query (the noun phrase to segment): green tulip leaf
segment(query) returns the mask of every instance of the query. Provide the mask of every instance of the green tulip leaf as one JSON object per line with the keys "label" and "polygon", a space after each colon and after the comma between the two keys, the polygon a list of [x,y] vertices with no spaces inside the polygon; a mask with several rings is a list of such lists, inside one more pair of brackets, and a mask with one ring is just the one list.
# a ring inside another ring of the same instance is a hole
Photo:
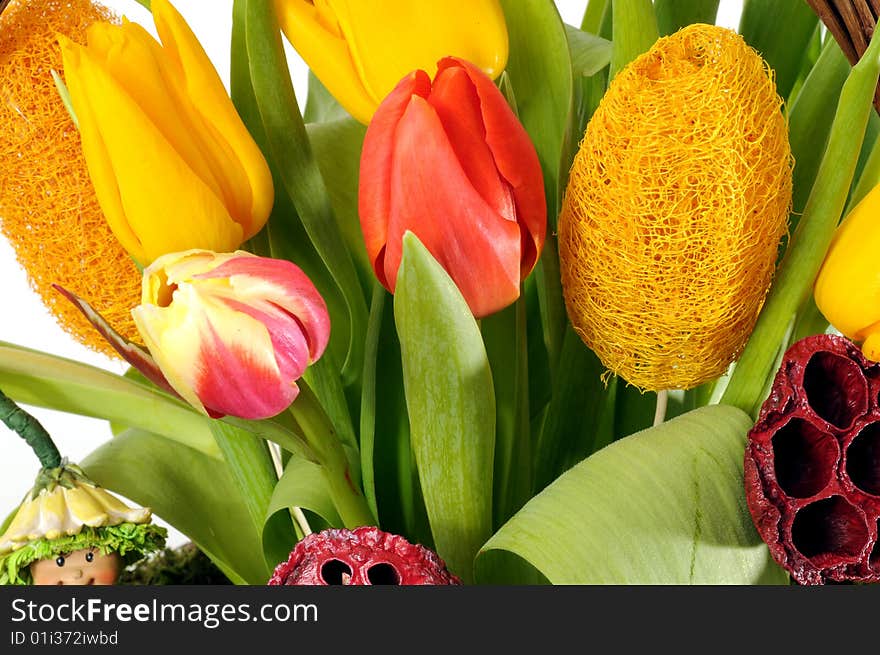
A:
{"label": "green tulip leaf", "polygon": [[830,37],[824,46],[817,62],[808,75],[800,91],[789,108],[789,138],[793,157],[796,163],[792,174],[793,196],[790,230],[794,228],[803,211],[813,185],[831,128],[837,100],[850,69],[850,65],[834,39]]}
{"label": "green tulip leaf", "polygon": [[313,71],[308,70],[308,93],[303,114],[303,119],[307,125],[311,123],[319,123],[351,118],[350,114],[343,108],[315,75]]}
{"label": "green tulip leaf", "polygon": [[517,115],[533,142],[541,164],[547,205],[548,231],[544,248],[535,271],[538,282],[542,331],[552,371],[557,361],[566,318],[559,277],[557,248],[554,234],[563,191],[567,180],[568,165],[581,135],[572,131],[573,99],[573,72],[565,26],[554,4],[545,0],[501,0],[509,35],[509,55],[506,70],[517,104]]}
{"label": "green tulip leaf", "polygon": [[613,33],[612,40],[613,44],[609,79],[613,80],[614,76],[628,64],[642,54],[648,51],[660,37],[655,12],[651,0],[629,0],[625,2],[612,2],[612,27]]}
{"label": "green tulip leaf", "polygon": [[359,166],[362,147],[366,127],[349,117],[344,119],[307,124],[306,126],[316,161],[324,178],[336,218],[347,249],[352,256],[363,288],[368,290],[375,278],[367,253],[360,224],[358,208]]}
{"label": "green tulip leaf", "polygon": [[610,38],[612,9],[611,8],[611,0],[589,0],[583,14],[580,26],[581,30],[606,38]]}
{"label": "green tulip leaf", "polygon": [[466,583],[473,579],[473,560],[478,550],[492,532],[492,501],[495,430],[495,401],[492,376],[478,325],[459,290],[414,234],[407,232],[403,240],[403,253],[394,300],[394,315],[401,346],[405,392],[411,430],[412,445],[436,550],[454,572]]}
{"label": "green tulip leaf", "polygon": [[241,584],[265,585],[271,572],[264,559],[261,537],[226,463],[160,436],[131,428],[96,449],[80,463],[87,475],[104,487],[152,510],[156,514],[188,537],[215,562],[232,581]]}
{"label": "green tulip leaf", "polygon": [[584,77],[592,76],[602,70],[610,63],[612,47],[611,42],[607,40],[569,25],[565,25],[566,34],[571,56],[571,65],[573,73]]}
{"label": "green tulip leaf", "polygon": [[529,419],[528,355],[527,348],[525,298],[520,298],[516,303],[482,320],[480,326],[492,374],[496,409],[496,424],[494,486],[494,526],[500,526],[530,498],[532,491],[532,438]]}
{"label": "green tulip leaf", "polygon": [[615,398],[614,388],[609,392],[601,378],[606,369],[592,350],[588,349],[569,324],[563,340],[561,360],[565,365],[559,367],[546,417],[542,423],[534,458],[536,490],[544,487],[570,466],[611,441],[613,437]]}
{"label": "green tulip leaf", "polygon": [[31,405],[110,421],[116,424],[140,428],[167,437],[215,458],[221,457],[208,425],[208,417],[198,414],[186,404],[147,384],[89,365],[0,341],[0,387],[14,400]]}
{"label": "green tulip leaf", "polygon": [[754,527],[744,494],[743,463],[746,435],[753,422],[743,411],[715,404],[695,410],[615,442],[576,465],[536,496],[483,546],[477,561],[478,582],[492,582],[499,567],[493,560],[498,554],[516,556],[535,567],[552,584],[787,584],[787,574],[774,563]]}
{"label": "green tulip leaf", "polygon": [[660,36],[665,36],[673,33],[682,27],[696,23],[715,24],[720,0],[655,0],[654,7]]}
{"label": "green tulip leaf", "polygon": [[[257,131],[263,138],[258,143],[263,147],[273,173],[273,178],[289,198],[295,211],[294,217],[287,213],[286,223],[297,223],[296,230],[304,230],[346,301],[348,330],[339,331],[348,336],[348,352],[343,364],[342,374],[346,385],[357,385],[363,360],[362,337],[366,327],[367,311],[365,297],[351,256],[340,233],[327,188],[313,153],[291,81],[280,32],[271,3],[251,0],[238,0],[234,5],[234,53],[245,58],[248,64],[247,71],[237,66],[235,73],[236,107],[243,107],[249,126],[258,121]],[[343,318],[337,317],[333,323],[341,328]]]}
{"label": "green tulip leaf", "polygon": [[433,542],[418,485],[418,474],[414,467],[401,360],[400,344],[391,309],[391,295],[376,281],[374,287],[365,350],[364,382],[361,405],[360,448],[365,496],[384,530],[404,535],[431,548]]}
{"label": "green tulip leaf", "polygon": [[287,556],[297,539],[289,516],[268,514],[268,509],[278,480],[267,442],[232,425],[219,421],[213,421],[210,427],[221,450],[237,489],[248,510],[255,529],[262,534],[262,550],[267,566],[272,567]]}
{"label": "green tulip leaf", "polygon": [[572,70],[567,44],[565,27],[553,3],[542,0],[501,0],[509,36],[509,55],[506,69],[516,98],[519,118],[531,138],[540,159],[544,178],[550,224],[555,226],[556,212],[561,197],[560,180],[561,153],[568,137],[567,127],[572,105]]}
{"label": "green tulip leaf", "polygon": [[[327,524],[338,527],[343,525],[329,493],[323,471],[320,465],[297,457],[291,457],[285,467],[282,475],[275,487],[268,504],[266,512],[267,525],[276,516],[283,516],[292,508],[297,507],[311,511],[321,517]],[[290,517],[288,514],[285,518],[288,525],[290,524]]]}
{"label": "green tulip leaf", "polygon": [[774,71],[778,94],[784,98],[788,97],[800,72],[803,58],[818,23],[818,18],[805,0],[745,0],[738,31],[749,44],[757,50]]}

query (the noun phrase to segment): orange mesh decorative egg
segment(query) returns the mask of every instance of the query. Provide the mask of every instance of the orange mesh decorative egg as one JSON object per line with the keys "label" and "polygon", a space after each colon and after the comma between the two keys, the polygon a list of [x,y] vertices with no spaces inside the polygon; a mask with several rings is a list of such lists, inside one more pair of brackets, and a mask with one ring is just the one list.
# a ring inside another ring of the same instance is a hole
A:
{"label": "orange mesh decorative egg", "polygon": [[51,73],[62,73],[61,53],[56,39],[59,33],[83,43],[87,26],[97,21],[115,19],[107,9],[89,0],[14,0],[0,13],[0,227],[16,252],[19,263],[26,269],[31,286],[67,332],[92,349],[113,356],[115,352],[71,303],[51,287],[56,282],[89,301],[119,331],[132,340],[138,335],[129,311],[140,302],[141,274],[110,230],[98,204],[82,153],[78,132],[61,99]]}
{"label": "orange mesh decorative egg", "polygon": [[732,30],[696,23],[662,39],[616,75],[587,127],[571,170],[559,223],[560,268],[567,312],[575,330],[611,372],[643,390],[688,389],[721,375],[740,354],[754,326],[774,273],[779,241],[786,232],[791,200],[792,164],[787,125],[771,70],[754,49]]}

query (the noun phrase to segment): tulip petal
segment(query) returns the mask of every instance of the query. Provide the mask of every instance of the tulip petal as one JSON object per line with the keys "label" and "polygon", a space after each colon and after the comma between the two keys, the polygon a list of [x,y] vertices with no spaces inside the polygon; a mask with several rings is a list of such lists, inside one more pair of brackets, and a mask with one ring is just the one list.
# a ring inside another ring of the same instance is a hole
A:
{"label": "tulip petal", "polygon": [[841,223],[835,232],[814,285],[814,296],[817,306],[828,321],[845,336],[857,340],[865,339],[871,327],[880,324],[880,269],[877,265],[877,254],[880,250],[880,229],[876,229],[877,213],[880,208],[880,185],[863,198]]}
{"label": "tulip petal", "polygon": [[879,323],[865,330],[866,337],[862,345],[862,351],[866,358],[875,362],[880,362],[880,323]]}
{"label": "tulip petal", "polygon": [[275,11],[282,29],[289,41],[332,95],[337,99],[354,118],[362,123],[367,124],[381,99],[371,96],[363,85],[352,60],[348,45],[337,30],[328,28],[328,14],[333,12],[326,2],[319,1],[320,7],[306,0],[275,0]]}
{"label": "tulip petal", "polygon": [[479,98],[486,141],[492,153],[498,171],[511,187],[517,209],[518,222],[524,227],[522,271],[523,278],[533,269],[542,250],[546,235],[546,205],[543,178],[537,153],[526,131],[492,81],[473,64],[460,58],[446,57],[438,63],[438,75],[451,68],[460,67],[469,77]]}
{"label": "tulip petal", "polygon": [[[159,44],[142,26],[127,21],[121,26],[101,22],[93,24],[88,31],[88,63],[96,62],[130,98],[192,170],[211,190],[218,198],[224,198],[222,185],[200,136],[204,130],[193,122],[192,101],[178,89],[165,62],[167,58]],[[95,105],[102,103],[102,97],[92,97]]]}
{"label": "tulip petal", "polygon": [[424,71],[418,70],[404,77],[382,103],[381,110],[376,113],[365,136],[359,168],[359,214],[367,252],[375,273],[381,284],[391,291],[392,286],[386,277],[383,261],[383,250],[388,239],[388,218],[391,213],[391,193],[390,178],[394,163],[395,133],[413,94],[427,99],[431,90],[431,80]]}
{"label": "tulip petal", "polygon": [[114,175],[112,163],[99,130],[97,120],[88,97],[83,91],[80,78],[85,50],[64,36],[59,36],[58,40],[62,54],[65,81],[71,98],[81,98],[76,105],[76,111],[79,121],[79,134],[90,177],[98,197],[100,206],[112,231],[123,247],[136,261],[143,262],[147,257],[139,239],[127,222],[124,209]]}
{"label": "tulip petal", "polygon": [[[219,251],[233,250],[244,240],[241,226],[234,222],[220,200],[191,169],[127,94],[86,49],[80,49],[79,55],[83,61],[92,60],[76,68],[76,82],[69,87],[76,106],[89,106],[91,126],[101,126],[92,130],[81,119],[83,146],[90,174],[100,203],[114,232],[129,252],[144,264],[167,252],[196,247]],[[126,240],[136,234],[134,245]],[[127,223],[129,227],[120,229],[120,223]],[[122,217],[115,213],[122,207]]]}
{"label": "tulip petal", "polygon": [[330,332],[330,320],[325,302],[309,279],[296,265],[290,261],[258,257],[240,252],[211,271],[196,275],[193,279],[229,278],[229,298],[261,309],[267,316],[282,312],[285,317],[292,317],[300,325],[308,344],[309,362],[313,362],[320,358],[328,344]]}
{"label": "tulip petal", "polygon": [[[173,302],[169,306],[141,305],[133,310],[133,317],[149,349],[175,390],[194,407],[250,419],[267,418],[285,409],[299,393],[295,383],[281,377],[268,329],[257,320],[199,292],[190,284],[180,284],[174,292]],[[307,351],[304,338],[300,350]]]}
{"label": "tulip petal", "polygon": [[458,0],[433,0],[429,2],[412,2],[408,0],[374,0],[368,3],[361,0],[327,0],[337,15],[340,28],[351,50],[351,57],[369,94],[380,101],[410,70],[421,69],[433,76],[442,57],[453,55],[470,61],[493,78],[499,76],[506,63],[508,52],[508,39],[505,19],[499,0],[470,0],[465,6]]}
{"label": "tulip petal", "polygon": [[168,0],[155,0],[151,7],[157,31],[162,41],[164,58],[175,74],[173,79],[184,86],[180,96],[189,100],[193,121],[198,116],[202,129],[195,131],[202,139],[202,146],[211,153],[207,161],[214,163],[214,173],[220,180],[225,192],[226,203],[235,219],[243,228],[245,239],[249,239],[261,229],[270,214],[274,199],[273,182],[265,159],[236,111],[216,70],[199,42],[183,18]]}
{"label": "tulip petal", "polygon": [[[498,215],[471,185],[449,141],[437,115],[421,96],[413,96],[397,127],[389,186],[391,190],[390,213],[388,220],[388,239],[383,261],[385,275],[393,290],[401,258],[403,234],[408,230],[413,232],[455,281],[476,317],[486,316],[510,304],[519,296],[521,238],[519,225]],[[423,156],[424,151],[432,154],[429,158]]]}
{"label": "tulip petal", "polygon": [[225,298],[224,303],[230,308],[251,317],[266,327],[271,340],[276,363],[282,378],[292,380],[300,378],[310,362],[310,356],[308,344],[304,331],[296,318],[279,307],[270,303],[248,304]]}
{"label": "tulip petal", "polygon": [[470,182],[476,190],[499,215],[516,223],[517,214],[510,186],[500,175],[492,153],[486,141],[486,135],[478,96],[468,74],[460,67],[448,67],[439,73],[434,81],[428,101],[435,110],[447,134],[450,143]]}

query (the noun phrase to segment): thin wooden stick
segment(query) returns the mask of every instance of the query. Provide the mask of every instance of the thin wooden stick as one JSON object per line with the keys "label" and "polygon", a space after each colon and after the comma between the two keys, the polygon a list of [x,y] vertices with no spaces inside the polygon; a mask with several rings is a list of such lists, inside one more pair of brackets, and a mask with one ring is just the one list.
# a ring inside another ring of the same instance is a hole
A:
{"label": "thin wooden stick", "polygon": [[668,390],[657,390],[657,401],[654,419],[653,426],[657,426],[665,421],[665,419],[668,401]]}

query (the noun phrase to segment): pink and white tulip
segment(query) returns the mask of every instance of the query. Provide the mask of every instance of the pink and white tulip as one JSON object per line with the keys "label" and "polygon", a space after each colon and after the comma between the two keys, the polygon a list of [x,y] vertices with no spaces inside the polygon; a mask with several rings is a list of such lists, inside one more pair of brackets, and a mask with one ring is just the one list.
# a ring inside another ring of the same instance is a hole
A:
{"label": "pink and white tulip", "polygon": [[192,250],[159,256],[144,272],[141,304],[131,312],[146,346],[170,386],[191,405],[212,416],[229,415],[255,420],[273,416],[287,408],[299,392],[296,380],[323,354],[329,340],[330,320],[324,300],[302,270],[289,261],[259,257],[243,251],[221,254],[203,250]]}

